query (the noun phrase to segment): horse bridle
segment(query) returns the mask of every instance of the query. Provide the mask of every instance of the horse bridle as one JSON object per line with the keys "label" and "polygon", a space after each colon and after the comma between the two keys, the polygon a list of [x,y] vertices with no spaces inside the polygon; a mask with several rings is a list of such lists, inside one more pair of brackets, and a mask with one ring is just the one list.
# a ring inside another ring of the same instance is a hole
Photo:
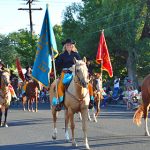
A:
{"label": "horse bridle", "polygon": [[[83,102],[84,98],[87,96],[88,92],[87,90],[87,93],[81,98],[76,98],[76,96],[72,94],[72,93],[67,90],[65,91],[73,98],[80,102]],[[79,82],[78,84],[78,82],[74,80],[75,84],[77,84],[79,86],[83,88],[83,81],[79,78],[76,68],[77,65],[75,65],[75,77],[76,75]],[[78,64],[78,66],[83,65],[85,64]]]}
{"label": "horse bridle", "polygon": [[79,82],[79,83],[75,81],[75,83],[81,86],[82,87],[84,87],[84,83],[85,84],[83,80],[79,78],[81,77],[78,76],[78,73],[76,67],[76,66],[80,66],[85,64],[80,63],[80,64],[75,65],[75,75],[77,78]]}
{"label": "horse bridle", "polygon": [[1,76],[1,77],[3,80],[5,85],[8,86],[9,83],[4,75]]}

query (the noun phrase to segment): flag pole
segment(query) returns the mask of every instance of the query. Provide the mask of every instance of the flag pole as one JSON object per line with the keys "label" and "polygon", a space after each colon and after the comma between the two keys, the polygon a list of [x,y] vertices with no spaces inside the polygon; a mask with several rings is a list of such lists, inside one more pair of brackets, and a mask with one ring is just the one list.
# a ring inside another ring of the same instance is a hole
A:
{"label": "flag pole", "polygon": [[[56,79],[57,79],[56,73],[56,69],[54,57],[54,52],[53,47],[49,48],[51,49],[52,55],[52,60],[54,72],[55,83],[56,89],[55,87],[56,93],[56,98],[58,98],[58,94],[57,83]],[[46,6],[47,10],[49,6],[47,3]],[[50,39],[50,34],[49,36],[49,41]],[[49,26],[48,25],[48,27],[49,27]]]}
{"label": "flag pole", "polygon": [[56,89],[55,87],[56,93],[56,98],[58,98],[58,92],[57,86],[57,82],[56,78],[57,80],[56,72],[56,68],[55,64],[54,55],[53,48],[52,51],[52,59],[54,72],[55,83]]}
{"label": "flag pole", "polygon": [[[103,58],[101,61],[101,79],[103,79],[102,75],[103,75],[103,68],[102,70],[103,62]],[[101,34],[104,33],[104,29],[103,28]],[[102,81],[102,88],[103,86],[103,80]]]}

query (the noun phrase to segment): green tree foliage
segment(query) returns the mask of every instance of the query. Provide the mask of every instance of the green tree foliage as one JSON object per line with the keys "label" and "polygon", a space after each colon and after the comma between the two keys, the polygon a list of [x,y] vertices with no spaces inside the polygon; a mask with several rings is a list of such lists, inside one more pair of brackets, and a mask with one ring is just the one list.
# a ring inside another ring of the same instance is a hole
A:
{"label": "green tree foliage", "polygon": [[62,30],[62,26],[58,25],[55,25],[53,28],[56,40],[57,46],[58,51],[61,52],[62,48],[63,35]]}
{"label": "green tree foliage", "polygon": [[14,46],[13,48],[13,43],[12,43],[10,38],[4,35],[0,35],[0,59],[4,62],[6,66],[9,65],[7,66],[12,66],[13,63],[16,58],[17,53],[16,52]]}
{"label": "green tree foliage", "polygon": [[62,26],[63,30],[63,34],[67,37],[72,37],[77,41],[77,45],[81,54],[91,58],[95,59],[96,54],[99,41],[100,34],[102,29],[104,29],[106,40],[110,54],[114,72],[115,75],[122,76],[128,75],[137,85],[137,76],[144,76],[149,73],[150,67],[150,21],[150,4],[149,0],[88,0],[82,0],[83,4],[81,5],[77,4],[73,4],[67,8],[64,14],[64,18]]}
{"label": "green tree foliage", "polygon": [[28,65],[33,65],[35,56],[37,43],[38,39],[37,35],[32,35],[31,37],[31,33],[28,30],[24,29],[22,29],[17,32],[10,33],[8,36],[11,40],[12,44],[13,42],[13,47],[14,47],[17,54],[17,57],[19,57],[22,65],[23,65],[23,67],[27,66]]}

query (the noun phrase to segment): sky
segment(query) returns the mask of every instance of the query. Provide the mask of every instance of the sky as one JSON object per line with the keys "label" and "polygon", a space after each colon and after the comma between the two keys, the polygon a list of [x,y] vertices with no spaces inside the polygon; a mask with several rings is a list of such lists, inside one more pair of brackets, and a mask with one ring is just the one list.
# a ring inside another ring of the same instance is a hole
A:
{"label": "sky", "polygon": [[[26,29],[30,30],[29,13],[27,10],[18,10],[18,8],[28,8],[28,5],[26,5],[26,1],[24,0],[0,0],[0,34],[7,34],[18,30],[21,29],[28,28]],[[32,15],[33,29],[36,34],[40,34],[40,32],[46,8],[46,4],[49,4],[49,13],[51,18],[51,22],[53,26],[56,24],[61,24],[62,19],[63,10],[65,10],[66,6],[70,5],[73,2],[81,2],[81,0],[35,0],[32,5],[32,8],[40,8],[40,7],[44,10],[34,10],[32,11]],[[40,2],[35,2],[38,1]]]}

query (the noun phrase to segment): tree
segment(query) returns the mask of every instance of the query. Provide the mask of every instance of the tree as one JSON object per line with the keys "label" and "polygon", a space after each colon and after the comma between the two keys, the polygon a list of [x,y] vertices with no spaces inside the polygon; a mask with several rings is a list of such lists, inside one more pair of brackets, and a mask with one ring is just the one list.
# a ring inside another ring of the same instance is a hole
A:
{"label": "tree", "polygon": [[17,54],[11,42],[10,38],[4,35],[0,35],[0,58],[3,62],[4,61],[5,64],[9,66],[12,66],[16,57]]}
{"label": "tree", "polygon": [[[149,23],[150,25],[149,16],[149,9],[150,5],[148,0],[134,0],[132,1],[128,0],[124,1],[120,0],[83,0],[83,6],[79,6],[74,4],[71,6],[69,6],[64,14],[64,20],[62,25],[63,29],[63,35],[72,35],[79,41],[78,44],[80,50],[81,48],[83,56],[85,53],[89,57],[95,58],[100,35],[103,28],[105,31],[105,35],[110,54],[112,60],[114,72],[115,75],[123,76],[128,75],[132,79],[136,86],[138,86],[137,78],[143,68],[141,66],[143,65],[149,66],[148,56],[150,55],[148,50],[150,46],[149,37]],[[139,62],[139,58],[146,61]],[[144,74],[149,74],[148,69]]]}
{"label": "tree", "polygon": [[55,25],[53,28],[56,40],[58,52],[59,50],[61,53],[62,47],[63,33],[62,32],[62,26],[58,25]]}
{"label": "tree", "polygon": [[19,57],[23,66],[24,67],[28,65],[33,65],[35,56],[37,43],[38,39],[37,35],[32,35],[32,38],[30,32],[26,29],[21,29],[19,30],[17,31],[19,32],[14,32],[9,34],[8,37],[10,38],[17,53],[17,57]]}

